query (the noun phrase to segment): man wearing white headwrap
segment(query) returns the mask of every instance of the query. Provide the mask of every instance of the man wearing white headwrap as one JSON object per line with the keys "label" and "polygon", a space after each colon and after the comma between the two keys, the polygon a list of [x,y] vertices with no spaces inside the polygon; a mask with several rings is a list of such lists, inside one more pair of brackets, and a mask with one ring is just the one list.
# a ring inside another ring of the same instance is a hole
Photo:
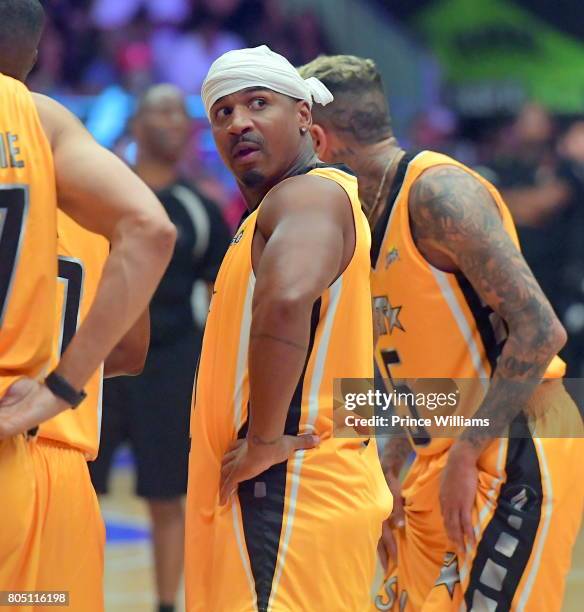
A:
{"label": "man wearing white headwrap", "polygon": [[298,99],[305,100],[311,108],[313,101],[324,106],[333,101],[333,96],[321,81],[313,77],[304,80],[298,72],[286,58],[270,50],[265,44],[258,47],[227,52],[213,63],[203,84],[201,94],[207,115],[210,119],[210,110],[214,103],[222,97],[246,88],[256,86],[266,86],[279,93]]}
{"label": "man wearing white headwrap", "polygon": [[357,180],[347,168],[326,166],[317,159],[309,133],[312,102],[327,104],[333,97],[317,79],[303,80],[287,60],[264,47],[226,53],[211,66],[202,94],[217,148],[237,180],[250,212],[236,233],[219,272],[206,328],[193,402],[187,505],[185,579],[188,612],[288,612],[322,610],[359,612],[367,610],[381,524],[391,511],[391,498],[379,464],[375,442],[357,436],[349,423],[344,437],[335,432],[333,416],[333,381],[339,378],[372,378],[372,328],[369,283],[369,230],[359,202]]}

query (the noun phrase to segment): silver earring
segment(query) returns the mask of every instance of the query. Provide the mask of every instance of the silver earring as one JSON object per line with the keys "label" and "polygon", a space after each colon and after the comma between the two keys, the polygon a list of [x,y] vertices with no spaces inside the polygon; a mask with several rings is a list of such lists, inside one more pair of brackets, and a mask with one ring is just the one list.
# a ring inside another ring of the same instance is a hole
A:
{"label": "silver earring", "polygon": [[300,130],[301,135],[305,135],[307,132],[307,128],[305,127],[301,127]]}

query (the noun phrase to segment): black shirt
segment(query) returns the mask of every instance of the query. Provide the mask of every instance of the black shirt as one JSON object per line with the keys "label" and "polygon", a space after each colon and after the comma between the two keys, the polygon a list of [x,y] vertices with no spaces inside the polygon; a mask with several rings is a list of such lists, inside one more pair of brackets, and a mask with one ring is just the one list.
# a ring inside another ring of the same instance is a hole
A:
{"label": "black shirt", "polygon": [[151,340],[153,345],[167,345],[191,330],[203,332],[194,321],[191,304],[191,296],[194,283],[199,280],[210,282],[214,281],[231,237],[227,226],[217,205],[203,196],[193,185],[183,180],[179,181],[156,193],[177,230],[177,240],[171,261],[154,295],[150,305],[151,327]]}

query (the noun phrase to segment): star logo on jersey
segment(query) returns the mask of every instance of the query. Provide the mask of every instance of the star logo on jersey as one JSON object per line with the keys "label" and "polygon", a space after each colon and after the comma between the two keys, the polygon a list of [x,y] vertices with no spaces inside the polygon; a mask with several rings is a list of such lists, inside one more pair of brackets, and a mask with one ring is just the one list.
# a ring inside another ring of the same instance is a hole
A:
{"label": "star logo on jersey", "polygon": [[391,335],[394,329],[398,329],[405,332],[405,330],[399,318],[402,306],[392,307],[387,297],[385,296],[378,297],[374,297],[374,310],[375,320],[374,322],[379,335]]}
{"label": "star logo on jersey", "polygon": [[387,253],[385,259],[385,268],[387,269],[390,265],[394,263],[400,259],[399,256],[398,249],[394,247],[392,247]]}
{"label": "star logo on jersey", "polygon": [[446,552],[443,564],[440,574],[434,585],[435,586],[445,585],[451,599],[453,599],[455,585],[460,582],[458,567],[458,562],[456,554],[452,552]]}

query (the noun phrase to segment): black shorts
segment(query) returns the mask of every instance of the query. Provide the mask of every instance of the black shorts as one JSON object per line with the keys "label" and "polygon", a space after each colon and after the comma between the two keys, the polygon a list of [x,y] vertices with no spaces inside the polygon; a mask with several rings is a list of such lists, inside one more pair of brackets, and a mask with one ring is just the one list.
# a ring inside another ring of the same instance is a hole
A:
{"label": "black shorts", "polygon": [[110,469],[115,451],[124,442],[129,441],[136,462],[137,472],[136,495],[150,499],[169,499],[186,495],[187,483],[189,444],[189,426],[192,389],[201,338],[195,333],[187,333],[171,345],[151,347],[143,373],[136,377],[121,377],[105,381],[104,388],[101,443],[97,459],[89,464],[92,481],[98,495],[106,493]]}

